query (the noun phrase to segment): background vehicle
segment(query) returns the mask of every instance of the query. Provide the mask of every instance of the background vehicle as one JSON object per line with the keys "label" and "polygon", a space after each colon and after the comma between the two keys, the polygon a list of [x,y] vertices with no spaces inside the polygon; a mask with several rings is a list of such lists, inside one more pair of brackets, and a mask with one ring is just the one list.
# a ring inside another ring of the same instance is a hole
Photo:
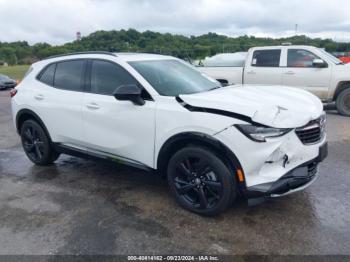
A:
{"label": "background vehicle", "polygon": [[209,57],[204,58],[206,59],[201,60],[199,65],[201,65],[205,67],[243,67],[245,63],[247,55],[247,52],[236,52],[234,53],[225,53],[217,54],[213,56]]}
{"label": "background vehicle", "polygon": [[14,88],[16,86],[17,82],[9,77],[5,75],[0,74],[0,90],[2,90],[10,88]]}
{"label": "background vehicle", "polygon": [[21,137],[24,150],[30,160],[39,166],[54,162],[63,153],[78,155],[88,155],[112,160],[148,170],[156,170],[167,176],[171,191],[181,206],[193,212],[205,215],[214,215],[229,207],[240,192],[249,198],[279,196],[300,190],[311,184],[317,177],[317,164],[327,156],[326,136],[324,130],[325,119],[321,102],[317,97],[305,91],[292,88],[281,89],[272,86],[231,87],[221,88],[218,82],[205,76],[186,63],[173,57],[145,54],[118,54],[93,52],[60,56],[35,63],[19,86],[11,92],[13,117],[16,128]]}
{"label": "background vehicle", "polygon": [[340,60],[345,64],[350,63],[350,57],[348,56],[342,56],[337,58]]}
{"label": "background vehicle", "polygon": [[310,92],[319,97],[323,102],[327,103],[335,101],[337,109],[341,115],[350,116],[350,65],[344,65],[344,63],[322,49],[310,46],[288,45],[290,46],[279,46],[257,47],[249,49],[246,61],[244,67],[224,67],[220,66],[212,67],[197,67],[200,71],[216,79],[225,85],[238,84],[262,84],[291,86],[301,88]]}

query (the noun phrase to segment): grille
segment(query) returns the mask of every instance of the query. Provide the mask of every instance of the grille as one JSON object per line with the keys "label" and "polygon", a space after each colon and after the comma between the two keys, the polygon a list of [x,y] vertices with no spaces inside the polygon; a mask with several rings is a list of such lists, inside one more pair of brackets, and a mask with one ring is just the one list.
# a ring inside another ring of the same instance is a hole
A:
{"label": "grille", "polygon": [[322,139],[324,135],[325,121],[325,115],[323,115],[323,116],[317,119],[310,122],[306,125],[302,127],[296,129],[295,131],[297,135],[303,144],[307,145],[309,144],[313,144],[318,142]]}

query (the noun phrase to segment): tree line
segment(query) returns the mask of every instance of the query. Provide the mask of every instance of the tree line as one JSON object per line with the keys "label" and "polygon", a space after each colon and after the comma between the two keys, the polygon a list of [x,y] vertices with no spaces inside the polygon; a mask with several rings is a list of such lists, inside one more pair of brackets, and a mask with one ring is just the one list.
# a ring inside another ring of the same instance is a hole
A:
{"label": "tree line", "polygon": [[29,64],[49,56],[66,53],[85,51],[135,52],[143,52],[165,54],[174,56],[185,59],[201,59],[207,56],[211,56],[218,53],[229,52],[247,51],[250,47],[270,45],[280,45],[281,43],[288,42],[295,44],[311,45],[323,48],[330,52],[343,52],[350,51],[350,43],[336,42],[330,39],[310,38],[304,35],[299,35],[291,37],[278,39],[249,36],[232,37],[211,33],[198,36],[191,36],[175,35],[167,33],[164,34],[151,31],[140,32],[134,29],[125,30],[98,31],[91,34],[78,40],[61,45],[55,46],[45,43],[38,43],[30,46],[26,41],[9,42],[0,42],[0,61],[5,62],[11,65],[20,64]]}

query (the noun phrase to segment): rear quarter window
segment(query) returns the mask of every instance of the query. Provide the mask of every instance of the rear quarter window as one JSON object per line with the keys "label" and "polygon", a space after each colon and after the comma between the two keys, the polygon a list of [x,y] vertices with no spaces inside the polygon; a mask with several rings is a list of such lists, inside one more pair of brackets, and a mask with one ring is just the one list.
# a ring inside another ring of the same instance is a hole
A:
{"label": "rear quarter window", "polygon": [[53,86],[54,78],[56,67],[56,63],[54,64],[52,64],[45,68],[42,73],[41,73],[39,77],[39,81],[50,86]]}

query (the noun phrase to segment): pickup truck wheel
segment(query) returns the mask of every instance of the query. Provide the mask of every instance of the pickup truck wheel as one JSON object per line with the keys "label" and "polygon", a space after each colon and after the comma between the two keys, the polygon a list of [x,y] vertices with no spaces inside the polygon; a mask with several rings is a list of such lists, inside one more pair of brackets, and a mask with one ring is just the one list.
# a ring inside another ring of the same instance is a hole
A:
{"label": "pickup truck wheel", "polygon": [[211,216],[219,214],[232,204],[237,194],[236,187],[236,183],[233,175],[221,159],[204,147],[190,146],[179,150],[172,156],[169,162],[167,172],[167,176],[170,189],[179,204],[184,208],[192,212],[202,215]]}
{"label": "pickup truck wheel", "polygon": [[21,128],[21,139],[23,148],[25,152],[28,157],[34,164],[39,165],[46,165],[50,164],[55,161],[59,157],[59,153],[55,152],[51,146],[50,140],[43,129],[36,121],[32,120],[26,120],[23,124]]}
{"label": "pickup truck wheel", "polygon": [[341,115],[347,116],[350,116],[350,88],[348,88],[344,90],[337,96],[336,102],[336,106],[338,111]]}

